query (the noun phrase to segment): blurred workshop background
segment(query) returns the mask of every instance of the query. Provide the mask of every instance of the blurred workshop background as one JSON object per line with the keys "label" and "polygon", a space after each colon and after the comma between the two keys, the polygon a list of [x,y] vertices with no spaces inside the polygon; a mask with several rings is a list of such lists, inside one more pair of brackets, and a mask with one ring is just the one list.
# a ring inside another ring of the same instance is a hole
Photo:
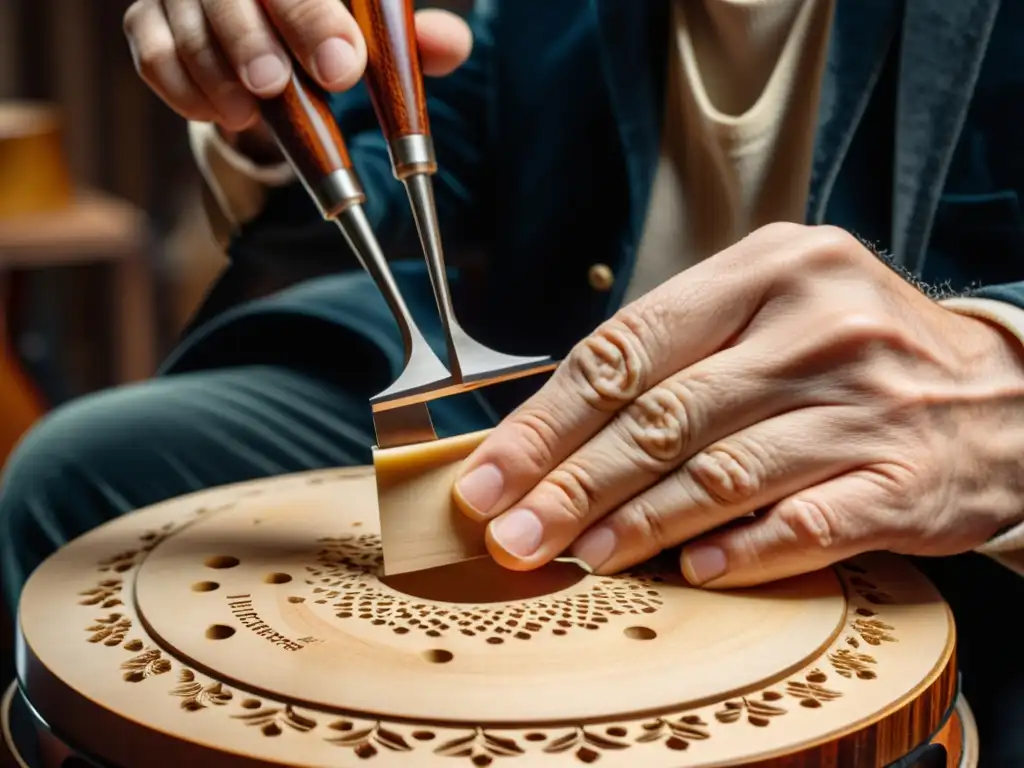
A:
{"label": "blurred workshop background", "polygon": [[[201,210],[199,176],[192,161],[183,121],[154,97],[136,76],[122,30],[122,17],[131,0],[0,0],[0,466],[23,433],[45,412],[76,396],[149,376],[172,345],[226,262],[212,238]],[[12,678],[9,616],[0,610],[0,685]],[[436,0],[419,4],[467,13],[473,0]]]}

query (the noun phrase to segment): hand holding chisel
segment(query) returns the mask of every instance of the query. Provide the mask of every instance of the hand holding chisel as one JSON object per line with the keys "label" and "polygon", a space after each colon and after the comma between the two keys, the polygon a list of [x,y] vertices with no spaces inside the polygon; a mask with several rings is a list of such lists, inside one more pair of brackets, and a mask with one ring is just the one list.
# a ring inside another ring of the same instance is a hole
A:
{"label": "hand holding chisel", "polygon": [[407,188],[446,337],[449,362],[446,367],[431,350],[403,300],[383,254],[362,209],[365,196],[323,90],[295,64],[289,86],[279,97],[264,101],[261,108],[265,122],[323,214],[338,224],[356,255],[381,290],[399,326],[405,346],[406,369],[392,385],[371,399],[380,446],[385,447],[435,439],[425,401],[439,396],[553,368],[549,358],[507,356],[483,346],[466,334],[455,318],[447,278],[433,194],[432,175],[437,169],[413,24],[412,0],[351,0],[350,7],[367,43],[366,83],[389,150],[394,174]]}

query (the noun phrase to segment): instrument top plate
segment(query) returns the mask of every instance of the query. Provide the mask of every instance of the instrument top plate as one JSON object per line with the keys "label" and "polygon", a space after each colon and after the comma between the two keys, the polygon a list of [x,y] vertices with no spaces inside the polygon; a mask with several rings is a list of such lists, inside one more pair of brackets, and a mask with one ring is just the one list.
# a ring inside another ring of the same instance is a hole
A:
{"label": "instrument top plate", "polygon": [[[104,750],[138,750],[140,730],[154,747],[145,764],[155,767],[217,754],[218,764],[336,765],[343,747],[380,765],[449,764],[455,756],[483,766],[500,757],[529,758],[524,765],[578,764],[601,756],[603,765],[705,766],[742,764],[842,736],[896,711],[929,688],[947,690],[954,635],[948,608],[930,583],[902,558],[870,554],[839,567],[760,589],[718,593],[682,585],[672,562],[616,577],[594,577],[567,562],[511,578],[487,559],[385,580],[379,577],[380,550],[372,469],[362,468],[301,474],[214,489],[158,504],[93,530],[52,556],[28,581],[21,606],[19,670],[26,695],[59,732],[78,743],[102,736]],[[107,760],[125,765],[128,754],[106,755]]]}

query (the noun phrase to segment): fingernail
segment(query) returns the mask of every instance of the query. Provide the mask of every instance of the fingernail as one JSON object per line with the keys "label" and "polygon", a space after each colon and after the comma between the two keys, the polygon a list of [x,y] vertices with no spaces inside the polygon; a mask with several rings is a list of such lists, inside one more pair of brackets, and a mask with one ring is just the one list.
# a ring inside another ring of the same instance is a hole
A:
{"label": "fingernail", "polygon": [[273,53],[266,53],[259,56],[248,63],[244,69],[244,77],[249,88],[256,91],[263,91],[278,85],[288,76],[288,66],[282,58]]}
{"label": "fingernail", "polygon": [[491,524],[491,535],[495,542],[510,554],[516,557],[525,558],[534,554],[541,544],[543,533],[543,527],[539,519],[533,512],[523,509],[511,511]]}
{"label": "fingernail", "polygon": [[727,568],[725,553],[720,548],[713,546],[699,545],[682,552],[682,567],[683,573],[689,583],[698,586],[717,578],[724,574]]}
{"label": "fingernail", "polygon": [[480,515],[486,514],[498,501],[503,491],[503,477],[498,467],[493,464],[484,464],[473,470],[456,484],[456,490],[462,501]]}
{"label": "fingernail", "polygon": [[592,570],[596,570],[609,560],[615,549],[617,542],[617,537],[611,528],[605,527],[597,527],[587,532],[576,541],[572,548],[572,555],[587,564]]}
{"label": "fingernail", "polygon": [[339,38],[329,38],[321,43],[314,52],[313,66],[316,74],[323,84],[328,86],[339,84],[346,80],[350,79],[357,65],[357,56],[354,47],[346,40]]}

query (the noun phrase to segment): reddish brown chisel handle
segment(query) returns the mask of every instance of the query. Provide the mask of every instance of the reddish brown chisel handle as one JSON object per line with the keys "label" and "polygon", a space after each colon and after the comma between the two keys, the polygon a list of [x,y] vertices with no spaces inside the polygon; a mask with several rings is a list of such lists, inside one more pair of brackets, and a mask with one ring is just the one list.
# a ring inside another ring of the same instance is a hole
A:
{"label": "reddish brown chisel handle", "polygon": [[327,93],[306,74],[299,63],[293,61],[291,80],[283,93],[277,97],[261,101],[262,117],[285,155],[326,218],[335,219],[352,204],[365,202],[365,195],[354,169],[343,137],[329,106]]}
{"label": "reddish brown chisel handle", "polygon": [[347,0],[348,5],[363,34],[367,49],[367,66],[364,78],[383,134],[388,143],[395,175],[401,180],[415,173],[433,173],[437,169],[431,137],[421,65],[414,24],[413,0]]}

